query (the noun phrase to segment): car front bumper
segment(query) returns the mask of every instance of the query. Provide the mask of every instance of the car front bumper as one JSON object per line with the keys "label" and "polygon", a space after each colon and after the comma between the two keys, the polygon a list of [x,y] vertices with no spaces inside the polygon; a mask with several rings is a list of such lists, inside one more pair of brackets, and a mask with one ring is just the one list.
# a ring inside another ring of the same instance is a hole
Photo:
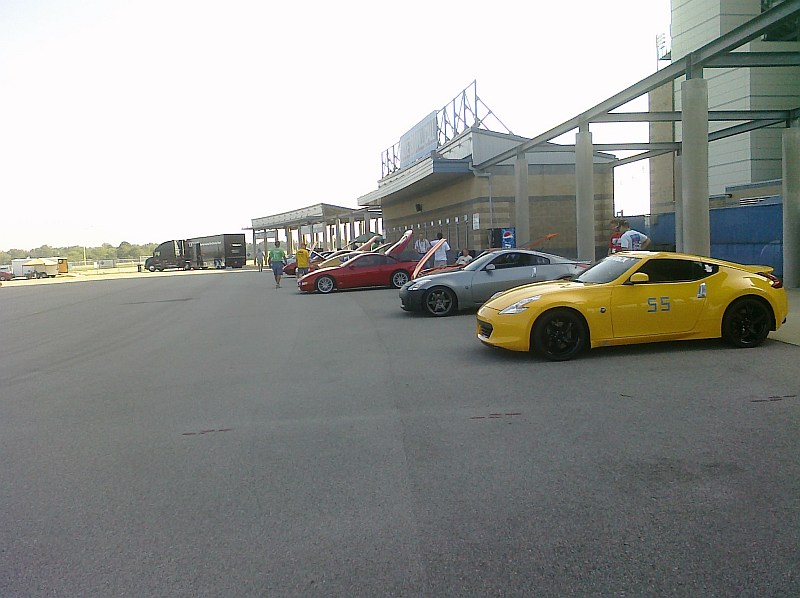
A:
{"label": "car front bumper", "polygon": [[425,291],[425,289],[410,291],[404,287],[400,289],[399,294],[402,309],[406,311],[422,311],[423,307],[423,298]]}
{"label": "car front bumper", "polygon": [[307,280],[306,277],[302,277],[298,282],[297,280],[298,289],[303,292],[313,292],[315,289],[316,278],[313,280]]}
{"label": "car front bumper", "polygon": [[530,348],[530,332],[527,325],[527,318],[519,316],[524,314],[514,314],[502,315],[497,311],[484,306],[479,309],[476,320],[476,336],[483,344],[499,347],[509,350],[527,352]]}

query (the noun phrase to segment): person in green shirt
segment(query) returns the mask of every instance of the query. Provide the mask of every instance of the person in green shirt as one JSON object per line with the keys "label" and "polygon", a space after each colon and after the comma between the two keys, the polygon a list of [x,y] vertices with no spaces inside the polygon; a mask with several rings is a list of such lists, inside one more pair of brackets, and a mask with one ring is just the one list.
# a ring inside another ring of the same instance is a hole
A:
{"label": "person in green shirt", "polygon": [[271,268],[275,277],[276,289],[280,287],[280,283],[283,272],[283,268],[286,262],[286,252],[280,245],[280,241],[276,239],[274,248],[270,249],[268,253],[268,264]]}

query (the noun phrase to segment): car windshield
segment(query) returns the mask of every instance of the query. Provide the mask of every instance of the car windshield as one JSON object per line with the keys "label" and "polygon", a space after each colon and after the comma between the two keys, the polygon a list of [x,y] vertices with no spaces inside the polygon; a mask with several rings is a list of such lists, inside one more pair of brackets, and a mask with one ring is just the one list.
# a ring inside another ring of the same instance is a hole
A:
{"label": "car windshield", "polygon": [[485,251],[479,255],[473,260],[462,269],[464,270],[473,271],[482,269],[484,267],[490,262],[496,254],[496,251],[491,250]]}
{"label": "car windshield", "polygon": [[589,284],[599,284],[611,282],[616,279],[640,261],[640,258],[617,255],[613,255],[605,258],[576,277],[572,280]]}

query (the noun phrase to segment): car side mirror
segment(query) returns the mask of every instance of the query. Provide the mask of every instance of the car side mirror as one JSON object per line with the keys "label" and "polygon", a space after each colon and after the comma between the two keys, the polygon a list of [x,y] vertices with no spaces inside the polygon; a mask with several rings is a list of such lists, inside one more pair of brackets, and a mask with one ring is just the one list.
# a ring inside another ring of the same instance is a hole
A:
{"label": "car side mirror", "polygon": [[489,264],[483,269],[486,271],[491,271],[495,270],[495,265],[493,264]]}
{"label": "car side mirror", "polygon": [[645,273],[641,272],[636,272],[629,278],[629,283],[634,284],[638,284],[645,283],[649,282],[649,275]]}

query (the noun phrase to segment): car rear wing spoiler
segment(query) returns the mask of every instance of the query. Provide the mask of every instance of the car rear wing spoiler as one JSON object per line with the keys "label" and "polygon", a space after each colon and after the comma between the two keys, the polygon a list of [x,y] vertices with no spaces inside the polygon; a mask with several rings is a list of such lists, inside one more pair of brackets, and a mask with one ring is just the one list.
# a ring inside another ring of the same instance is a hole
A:
{"label": "car rear wing spoiler", "polygon": [[525,244],[519,246],[520,249],[530,249],[552,239],[553,238],[559,235],[559,233],[550,233],[539,239],[533,240]]}
{"label": "car rear wing spoiler", "polygon": [[770,266],[760,265],[742,265],[741,267],[745,270],[757,274],[771,274],[774,270],[774,268]]}

